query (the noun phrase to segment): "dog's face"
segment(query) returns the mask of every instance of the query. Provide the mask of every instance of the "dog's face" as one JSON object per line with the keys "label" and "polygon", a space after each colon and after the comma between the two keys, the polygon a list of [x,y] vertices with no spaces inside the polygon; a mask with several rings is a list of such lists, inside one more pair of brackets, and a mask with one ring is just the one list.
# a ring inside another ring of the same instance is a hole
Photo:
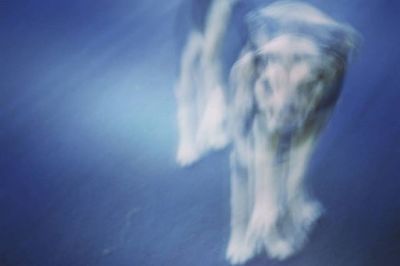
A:
{"label": "dog's face", "polygon": [[325,76],[327,65],[321,50],[313,40],[304,36],[289,34],[282,34],[272,39],[266,43],[256,51],[256,63],[257,73],[255,83],[255,98],[259,113],[265,120],[267,130],[271,133],[293,133],[302,128],[314,111],[322,97],[328,81]]}

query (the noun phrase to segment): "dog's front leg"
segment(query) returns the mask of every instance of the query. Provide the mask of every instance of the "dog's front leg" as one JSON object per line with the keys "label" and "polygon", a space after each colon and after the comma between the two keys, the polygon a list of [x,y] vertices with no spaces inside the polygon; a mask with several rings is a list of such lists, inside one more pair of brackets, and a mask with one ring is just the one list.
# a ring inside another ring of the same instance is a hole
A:
{"label": "dog's front leg", "polygon": [[239,154],[242,150],[235,148],[230,157],[231,171],[231,228],[230,237],[226,253],[226,258],[233,264],[240,264],[245,262],[253,256],[254,252],[251,246],[247,244],[245,238],[249,220],[249,216],[251,212],[253,203],[252,197],[253,193],[253,177],[251,169],[248,164],[251,161],[249,157],[245,162],[242,157],[250,154]]}
{"label": "dog's front leg", "polygon": [[275,152],[276,144],[272,143],[265,131],[257,121],[254,126],[254,167],[254,177],[253,190],[254,206],[252,210],[251,217],[246,235],[246,242],[257,252],[261,250],[268,238],[272,236],[271,234],[274,230],[275,225],[278,218],[280,209],[279,205],[280,191],[281,193],[280,184],[281,180],[274,166]]}
{"label": "dog's front leg", "polygon": [[296,250],[299,249],[307,239],[308,233],[314,223],[322,213],[322,208],[318,201],[314,200],[312,196],[309,193],[305,177],[310,158],[315,147],[315,136],[311,136],[309,139],[291,151],[290,169],[290,173],[288,177],[287,187],[288,195],[288,211],[285,231],[286,229],[286,235]]}

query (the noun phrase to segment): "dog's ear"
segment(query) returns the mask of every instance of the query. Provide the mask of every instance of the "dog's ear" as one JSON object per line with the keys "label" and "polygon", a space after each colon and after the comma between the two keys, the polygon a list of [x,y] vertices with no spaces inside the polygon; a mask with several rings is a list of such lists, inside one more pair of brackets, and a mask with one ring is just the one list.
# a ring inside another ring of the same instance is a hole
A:
{"label": "dog's ear", "polygon": [[346,24],[340,24],[341,27],[337,29],[337,33],[338,37],[335,39],[341,43],[336,45],[341,51],[342,55],[345,59],[344,60],[348,62],[352,60],[357,54],[359,48],[362,43],[362,37],[360,33],[350,26]]}
{"label": "dog's ear", "polygon": [[359,46],[362,40],[361,35],[349,25],[340,23],[326,26],[319,29],[322,33],[318,35],[318,40],[324,54],[323,70],[321,74],[322,80],[325,84],[324,94],[318,105],[317,110],[330,109],[333,107],[339,98],[342,89],[343,81],[346,71],[348,65],[356,54]]}
{"label": "dog's ear", "polygon": [[255,112],[254,85],[257,73],[256,68],[256,57],[253,51],[247,47],[242,50],[241,56],[233,66],[230,75],[230,87],[229,126],[235,136],[241,136],[247,133],[250,129]]}

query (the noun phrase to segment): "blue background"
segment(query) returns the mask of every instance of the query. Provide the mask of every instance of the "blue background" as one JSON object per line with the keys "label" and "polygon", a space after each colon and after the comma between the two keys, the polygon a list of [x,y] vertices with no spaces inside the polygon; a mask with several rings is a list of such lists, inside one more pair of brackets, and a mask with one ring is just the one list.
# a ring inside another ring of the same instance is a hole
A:
{"label": "blue background", "polygon": [[[178,72],[180,53],[188,32],[192,26],[200,28],[208,1],[105,0],[37,1],[0,1],[0,266],[159,265],[227,265],[224,254],[229,232],[229,188],[228,149],[210,155],[192,167],[181,169],[174,162],[177,139],[173,88]],[[285,262],[275,262],[261,255],[247,265],[348,266],[400,265],[400,118],[400,59],[399,8],[394,1],[362,0],[344,0],[328,1],[309,1],[338,20],[348,22],[364,36],[359,51],[349,70],[341,99],[331,120],[323,134],[308,173],[314,192],[326,208],[326,212],[311,235],[310,241],[302,252]],[[228,68],[245,36],[244,29],[240,22],[243,13],[262,2],[247,0],[237,7],[228,36],[230,43],[223,54]]]}

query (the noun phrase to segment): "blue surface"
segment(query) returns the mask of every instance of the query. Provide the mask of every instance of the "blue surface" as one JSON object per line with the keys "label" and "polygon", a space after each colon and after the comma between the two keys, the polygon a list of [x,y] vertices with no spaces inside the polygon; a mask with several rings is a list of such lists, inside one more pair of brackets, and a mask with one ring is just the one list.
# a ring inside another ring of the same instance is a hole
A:
{"label": "blue surface", "polygon": [[[53,266],[168,265],[179,266],[228,265],[223,256],[229,232],[229,175],[227,150],[211,155],[188,169],[179,169],[174,162],[177,138],[173,89],[183,41],[191,23],[199,26],[206,1],[192,6],[186,1],[147,1],[107,0],[37,1],[20,0],[0,2],[0,148],[0,266]],[[392,1],[365,0],[347,1],[341,0],[333,1],[309,1],[339,20],[348,22],[361,32],[364,41],[349,71],[340,102],[322,137],[308,173],[315,193],[327,209],[314,232],[306,248],[296,256],[284,262],[270,261],[263,255],[247,265],[320,266],[367,266],[400,264],[400,176],[399,172],[400,148],[400,62],[399,7]],[[233,23],[229,36],[237,43],[243,38],[240,23]],[[236,20],[247,9],[263,1],[248,1],[237,10]],[[233,60],[234,45],[226,50],[226,61]],[[193,23],[190,12],[196,13]]]}

